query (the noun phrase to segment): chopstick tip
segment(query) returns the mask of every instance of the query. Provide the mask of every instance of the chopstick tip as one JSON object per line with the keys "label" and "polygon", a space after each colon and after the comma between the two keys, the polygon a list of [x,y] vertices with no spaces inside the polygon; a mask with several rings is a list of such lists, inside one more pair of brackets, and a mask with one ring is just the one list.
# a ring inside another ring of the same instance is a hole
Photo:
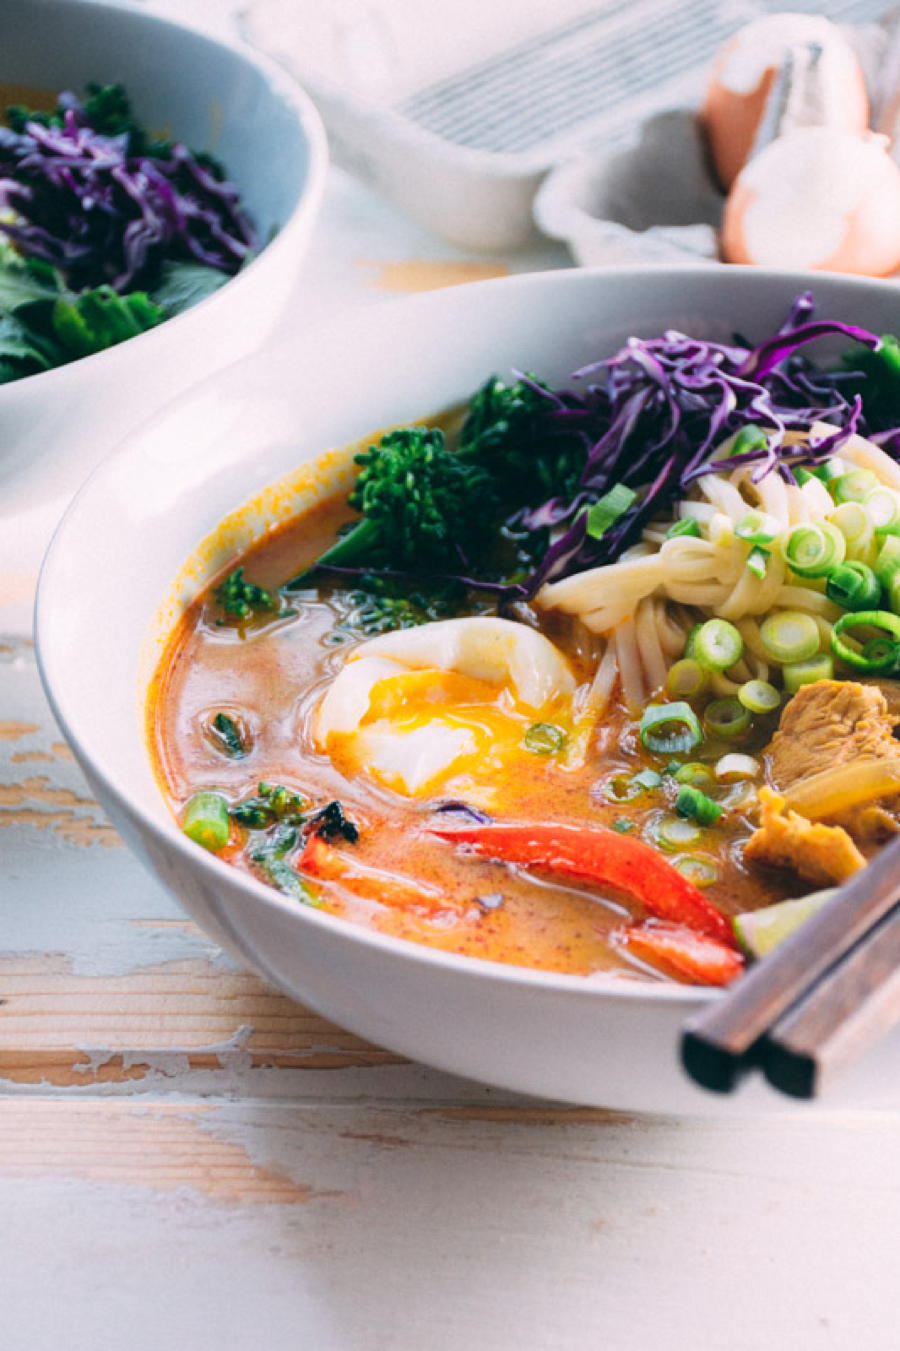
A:
{"label": "chopstick tip", "polygon": [[729,1051],[710,1041],[693,1029],[689,1028],[682,1033],[680,1048],[681,1063],[689,1077],[700,1086],[710,1091],[724,1094],[734,1091],[747,1066]]}

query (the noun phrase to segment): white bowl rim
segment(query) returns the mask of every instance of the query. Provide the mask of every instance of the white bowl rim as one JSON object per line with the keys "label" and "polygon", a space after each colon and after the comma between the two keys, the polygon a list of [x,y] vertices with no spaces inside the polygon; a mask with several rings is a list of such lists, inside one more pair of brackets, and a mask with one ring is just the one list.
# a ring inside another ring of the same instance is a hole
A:
{"label": "white bowl rim", "polygon": [[[295,917],[300,924],[322,925],[348,939],[404,960],[458,973],[460,977],[534,987],[586,998],[607,998],[697,1005],[723,998],[721,989],[623,977],[601,972],[584,976],[542,970],[436,949],[409,940],[382,934],[342,918],[289,900],[276,890],[197,846],[180,831],[174,819],[158,819],[128,798],[128,788],[92,759],[67,715],[52,659],[47,656],[45,609],[58,557],[64,550],[69,521],[79,512],[82,499],[92,494],[112,462],[128,456],[128,436],[92,472],[72,500],[55,529],[41,567],[35,604],[36,658],[47,699],[65,737],[82,763],[88,764],[92,775],[139,825],[142,831],[184,858],[188,870],[208,871],[212,880],[219,877],[278,912]],[[451,289],[468,293],[519,286],[576,285],[586,276],[631,275],[651,286],[654,273],[701,273],[723,277],[743,275],[790,285],[799,294],[830,276],[853,289],[879,291],[896,284],[880,278],[733,265],[694,261],[681,263],[602,265],[520,273],[468,283]],[[427,307],[439,291],[380,301],[366,309],[380,313]],[[152,414],[138,430],[166,416],[168,409],[203,385],[223,379],[230,367],[217,371]],[[342,316],[318,327],[318,334],[341,329],[348,320]],[[239,942],[239,932],[217,907],[219,921]],[[234,367],[265,360],[265,350],[235,362]]]}
{"label": "white bowl rim", "polygon": [[[291,105],[308,140],[309,158],[307,182],[288,218],[240,271],[230,277],[215,291],[198,302],[154,327],[101,351],[0,385],[0,411],[5,397],[11,400],[24,390],[33,391],[40,380],[40,393],[50,392],[53,379],[59,382],[71,377],[71,370],[88,362],[102,379],[101,361],[111,364],[125,347],[136,355],[147,339],[156,340],[159,332],[204,309],[218,298],[220,291],[240,286],[242,290],[262,259],[282,254],[296,233],[305,230],[309,216],[317,213],[324,193],[328,163],[327,135],[317,108],[304,88],[274,60],[248,43],[209,32],[194,24],[144,10],[131,9],[105,0],[91,0],[91,10],[124,15],[149,28],[169,29],[172,35],[187,33],[228,51],[263,74],[270,87]],[[84,0],[40,0],[38,8],[72,9]]]}

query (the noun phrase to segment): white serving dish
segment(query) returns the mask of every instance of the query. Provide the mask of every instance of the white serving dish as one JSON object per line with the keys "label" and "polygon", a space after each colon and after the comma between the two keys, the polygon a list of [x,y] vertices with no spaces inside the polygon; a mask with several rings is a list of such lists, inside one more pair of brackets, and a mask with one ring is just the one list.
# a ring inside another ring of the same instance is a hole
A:
{"label": "white serving dish", "polygon": [[[789,1102],[760,1084],[747,1085],[736,1100],[709,1095],[689,1083],[679,1067],[677,1046],[683,1020],[716,994],[689,988],[543,974],[445,954],[362,930],[330,916],[301,908],[193,845],[180,833],[162,798],[145,745],[144,704],[148,675],[186,599],[239,547],[264,529],[268,513],[290,508],[290,493],[259,493],[318,455],[384,426],[421,417],[468,396],[490,372],[520,367],[560,382],[586,360],[610,353],[631,333],[650,336],[671,325],[722,339],[735,331],[762,338],[780,324],[796,291],[814,288],[823,314],[884,331],[896,323],[895,288],[874,280],[702,266],[552,272],[462,286],[378,306],[213,376],[151,419],[100,467],[75,499],[52,542],[40,580],[36,632],[42,677],[56,716],[95,792],[131,846],[215,938],[277,985],[359,1035],[444,1069],[523,1092],[612,1108],[691,1113],[787,1110]],[[900,1107],[900,1032],[893,1033],[836,1086],[829,1105]],[[215,527],[256,493],[254,504],[235,518],[226,541]]]}
{"label": "white serving dish", "polygon": [[323,190],[327,157],[324,129],[307,95],[273,62],[242,45],[221,40],[139,10],[77,0],[0,0],[0,81],[54,93],[68,88],[82,94],[87,81],[124,83],[139,120],[152,129],[178,137],[194,149],[212,151],[223,161],[266,245],[240,274],[198,305],[134,339],[77,362],[0,386],[0,482],[5,494],[25,494],[36,474],[55,489],[75,487],[123,432],[146,418],[150,410],[211,372],[249,352],[268,336],[294,293]]}

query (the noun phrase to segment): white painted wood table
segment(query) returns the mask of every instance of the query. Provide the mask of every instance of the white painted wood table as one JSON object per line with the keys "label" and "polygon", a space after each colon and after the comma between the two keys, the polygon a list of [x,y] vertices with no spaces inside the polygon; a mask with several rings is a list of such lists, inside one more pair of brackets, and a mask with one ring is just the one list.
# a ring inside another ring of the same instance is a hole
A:
{"label": "white painted wood table", "polygon": [[[90,796],[41,695],[29,631],[37,563],[62,502],[48,481],[26,503],[0,500],[0,1346],[5,1351],[444,1351],[507,1351],[511,1347],[619,1351],[764,1351],[900,1347],[900,1113],[812,1116],[798,1109],[757,1121],[735,1113],[716,1120],[636,1118],[519,1099],[408,1063],[327,1023],[233,966],[130,857]],[[550,244],[502,261],[463,254],[429,237],[335,169],[296,311],[303,323],[410,288],[452,283],[498,271],[567,264]],[[229,6],[194,2],[193,9],[224,24]]]}

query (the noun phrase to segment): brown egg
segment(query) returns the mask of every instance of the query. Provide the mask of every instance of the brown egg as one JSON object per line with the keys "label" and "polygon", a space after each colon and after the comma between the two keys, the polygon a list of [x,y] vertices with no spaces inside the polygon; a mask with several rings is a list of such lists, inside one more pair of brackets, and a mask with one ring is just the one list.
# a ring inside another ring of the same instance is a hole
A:
{"label": "brown egg", "polygon": [[777,138],[752,158],[738,177],[727,200],[722,224],[721,249],[724,261],[776,267],[806,268],[883,276],[900,269],[900,170],[887,153],[887,137],[871,133],[860,135],[827,127],[808,127]]}
{"label": "brown egg", "polygon": [[822,16],[783,12],[758,18],[737,32],[722,49],[713,68],[701,114],[715,174],[726,191],[748,159],[776,76],[794,49],[809,48],[813,49],[817,87],[816,110],[807,120],[860,132],[868,127],[869,105],[863,73],[854,51],[836,26]]}

